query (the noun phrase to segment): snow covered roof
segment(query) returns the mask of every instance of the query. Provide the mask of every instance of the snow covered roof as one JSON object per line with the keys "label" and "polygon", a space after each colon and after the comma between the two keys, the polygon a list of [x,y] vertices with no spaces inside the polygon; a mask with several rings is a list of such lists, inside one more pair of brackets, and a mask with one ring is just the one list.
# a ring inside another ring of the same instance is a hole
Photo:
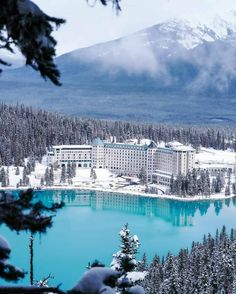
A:
{"label": "snow covered roof", "polygon": [[161,170],[155,170],[153,174],[153,175],[160,176],[164,176],[168,178],[171,178],[172,174],[173,173],[163,171]]}
{"label": "snow covered roof", "polygon": [[177,151],[195,151],[195,149],[189,145],[184,145],[181,143],[177,141],[173,141],[165,144],[164,142],[163,142],[158,145],[158,148],[163,149]]}
{"label": "snow covered roof", "polygon": [[52,147],[54,148],[52,149],[90,149],[93,147],[90,145],[57,145]]}
{"label": "snow covered roof", "polygon": [[153,140],[147,139],[144,138],[139,140],[140,139],[133,138],[135,139],[129,139],[125,141],[126,144],[137,145],[150,145],[152,141]]}

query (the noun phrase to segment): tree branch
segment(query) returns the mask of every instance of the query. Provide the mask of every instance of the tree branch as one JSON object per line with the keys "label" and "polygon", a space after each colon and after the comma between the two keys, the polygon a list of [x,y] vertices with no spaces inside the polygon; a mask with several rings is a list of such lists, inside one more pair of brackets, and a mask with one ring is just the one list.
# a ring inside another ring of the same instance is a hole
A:
{"label": "tree branch", "polygon": [[18,293],[22,294],[29,293],[35,294],[42,293],[50,293],[65,294],[68,292],[65,292],[59,289],[59,287],[46,287],[28,286],[0,286],[0,293],[16,294]]}

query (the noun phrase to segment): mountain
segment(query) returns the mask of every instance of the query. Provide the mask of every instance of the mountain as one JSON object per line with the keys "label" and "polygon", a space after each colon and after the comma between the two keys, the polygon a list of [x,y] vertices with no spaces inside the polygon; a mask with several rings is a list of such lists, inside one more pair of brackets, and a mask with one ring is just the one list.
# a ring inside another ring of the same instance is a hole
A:
{"label": "mountain", "polygon": [[0,99],[5,102],[15,103],[16,101],[37,107],[41,107],[64,114],[95,117],[109,119],[118,119],[153,122],[198,123],[235,123],[236,99],[236,27],[235,23],[216,18],[212,24],[194,24],[181,20],[172,20],[168,22],[159,24],[123,38],[86,48],[76,50],[58,57],[56,61],[61,72],[63,85],[60,89],[47,82],[40,80],[37,74],[25,67],[4,72],[0,80],[1,95]]}

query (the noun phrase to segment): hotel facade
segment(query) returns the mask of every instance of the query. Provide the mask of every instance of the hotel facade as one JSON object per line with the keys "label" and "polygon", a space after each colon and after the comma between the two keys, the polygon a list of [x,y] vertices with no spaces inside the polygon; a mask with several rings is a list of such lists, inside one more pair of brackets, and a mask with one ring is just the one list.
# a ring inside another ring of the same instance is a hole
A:
{"label": "hotel facade", "polygon": [[159,145],[149,140],[138,142],[135,140],[131,140],[124,143],[108,142],[98,138],[93,141],[92,145],[63,145],[53,146],[52,150],[47,153],[48,164],[57,164],[60,166],[71,164],[75,164],[77,168],[101,168],[108,169],[112,172],[128,176],[135,176],[139,175],[141,170],[146,171],[147,181],[168,186],[170,182],[171,175],[184,174],[193,169],[195,164],[195,149],[189,146],[185,146],[177,142],[173,142],[165,145]]}
{"label": "hotel facade", "polygon": [[190,171],[192,171],[195,167],[195,163],[196,159],[195,158],[196,150],[190,146],[184,145],[178,142],[171,142],[167,144],[160,144],[157,148],[157,168],[153,174],[152,179],[153,182],[160,185],[168,186],[170,185],[170,181],[172,174],[175,178],[179,174],[186,175]]}

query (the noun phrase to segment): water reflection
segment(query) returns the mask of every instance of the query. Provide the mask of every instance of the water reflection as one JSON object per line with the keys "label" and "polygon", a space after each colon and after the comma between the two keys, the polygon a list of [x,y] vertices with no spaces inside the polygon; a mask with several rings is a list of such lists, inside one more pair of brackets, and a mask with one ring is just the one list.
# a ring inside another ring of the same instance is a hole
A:
{"label": "water reflection", "polygon": [[48,203],[57,202],[63,200],[67,206],[90,207],[94,210],[98,210],[119,211],[125,213],[129,213],[147,216],[150,217],[157,217],[170,223],[175,226],[193,226],[194,224],[193,220],[196,213],[200,213],[201,216],[205,215],[212,204],[214,206],[215,214],[218,216],[224,205],[229,206],[232,202],[235,207],[236,205],[236,198],[214,201],[195,201],[191,202],[187,201],[179,201],[164,199],[150,198],[141,196],[131,195],[120,193],[101,192],[95,191],[62,190],[54,191],[43,191],[38,193],[38,195],[43,201]]}

